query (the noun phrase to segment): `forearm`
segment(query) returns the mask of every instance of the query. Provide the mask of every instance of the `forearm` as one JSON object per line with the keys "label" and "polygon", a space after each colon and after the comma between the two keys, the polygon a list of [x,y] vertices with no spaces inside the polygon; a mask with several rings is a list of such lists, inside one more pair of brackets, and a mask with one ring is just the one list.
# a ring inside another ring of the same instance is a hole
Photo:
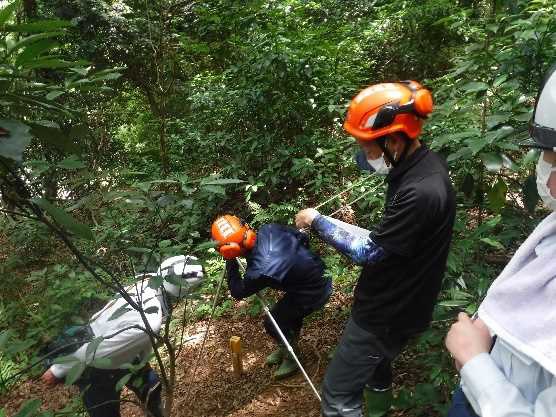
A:
{"label": "forearm", "polygon": [[254,294],[267,286],[267,283],[262,279],[243,279],[239,270],[239,266],[238,261],[234,259],[235,260],[228,260],[226,263],[228,287],[233,298],[240,300]]}
{"label": "forearm", "polygon": [[365,265],[375,263],[379,261],[385,257],[386,253],[382,247],[378,245],[369,237],[363,239],[353,235],[347,231],[342,229],[322,215],[318,215],[313,221],[311,226],[318,234],[320,238],[332,246],[341,253],[348,257],[354,262],[359,265]]}
{"label": "forearm", "polygon": [[[521,394],[519,389],[508,380],[504,374],[496,365],[489,354],[483,353],[475,357],[465,364],[461,370],[464,392],[474,407],[478,407],[479,415],[494,417],[550,417],[544,411],[543,402],[547,400],[539,396],[535,404],[530,402]],[[550,402],[556,401],[556,390],[549,392],[548,389],[544,396],[552,395]]]}

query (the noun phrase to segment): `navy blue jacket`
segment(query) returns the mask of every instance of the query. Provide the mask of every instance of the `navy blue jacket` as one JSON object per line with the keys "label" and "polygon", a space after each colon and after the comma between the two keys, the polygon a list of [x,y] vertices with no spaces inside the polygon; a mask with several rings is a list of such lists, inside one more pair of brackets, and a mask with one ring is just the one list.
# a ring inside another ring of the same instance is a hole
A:
{"label": "navy blue jacket", "polygon": [[283,291],[299,303],[306,306],[318,305],[331,294],[331,280],[324,278],[324,265],[321,259],[309,250],[307,237],[296,229],[278,224],[269,224],[261,227],[258,231],[255,246],[246,256],[247,266],[244,278],[241,277],[237,260],[227,261],[228,285],[232,296],[237,299],[245,298],[267,287]]}

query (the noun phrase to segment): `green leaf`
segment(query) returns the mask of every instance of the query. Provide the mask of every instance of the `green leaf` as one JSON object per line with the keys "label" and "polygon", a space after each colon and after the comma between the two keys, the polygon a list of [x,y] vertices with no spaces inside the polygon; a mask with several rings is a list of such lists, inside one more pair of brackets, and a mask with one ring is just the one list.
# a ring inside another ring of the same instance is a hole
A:
{"label": "green leaf", "polygon": [[502,250],[504,249],[504,246],[498,241],[487,237],[479,239],[481,240],[482,242],[497,249]]}
{"label": "green leaf", "polygon": [[119,379],[115,387],[116,392],[118,392],[122,390],[124,386],[128,383],[132,376],[132,373],[130,373],[123,376],[123,377]]}
{"label": "green leaf", "polygon": [[20,5],[20,1],[16,0],[7,5],[0,10],[0,26],[4,25],[7,22],[11,19],[15,17],[15,13]]}
{"label": "green leaf", "polygon": [[459,307],[464,306],[468,304],[468,301],[466,300],[445,300],[447,301],[443,301],[439,302],[439,305],[445,307]]}
{"label": "green leaf", "polygon": [[65,384],[67,385],[71,385],[75,383],[79,378],[82,374],[86,367],[86,364],[82,362],[78,362],[69,370],[66,376],[65,380]]}
{"label": "green leaf", "polygon": [[459,159],[469,159],[472,155],[473,154],[471,149],[467,147],[463,147],[459,149],[454,153],[448,155],[447,160],[448,163],[452,162]]}
{"label": "green leaf", "polygon": [[89,360],[94,357],[99,346],[103,341],[105,337],[99,336],[101,337],[97,337],[93,340],[87,345],[86,354],[86,358]]}
{"label": "green leaf", "polygon": [[69,169],[67,170],[76,169],[81,169],[86,167],[85,163],[84,162],[77,159],[77,157],[73,156],[65,159],[61,161],[57,164],[57,166],[63,169]]}
{"label": "green leaf", "polygon": [[224,188],[220,186],[210,185],[203,185],[203,189],[211,193],[222,195],[226,195],[225,190]]}
{"label": "green leaf", "polygon": [[11,120],[0,119],[0,156],[20,162],[22,161],[22,156],[25,150],[31,141],[30,127],[17,121]]}
{"label": "green leaf", "polygon": [[233,184],[237,184],[244,183],[245,181],[237,179],[229,179],[221,178],[223,179],[204,180],[200,183],[203,185],[211,185],[220,186]]}
{"label": "green leaf", "polygon": [[74,25],[69,21],[54,19],[49,20],[42,20],[34,22],[28,23],[23,23],[15,25],[9,25],[5,26],[4,30],[15,32],[36,33],[40,33],[56,31],[69,27]]}
{"label": "green leaf", "polygon": [[129,307],[128,304],[125,304],[117,309],[109,318],[108,321],[111,321],[117,319],[122,316],[128,312],[133,310],[133,308]]}
{"label": "green leaf", "polygon": [[44,69],[57,69],[70,67],[76,65],[76,62],[71,62],[58,58],[45,57],[43,58],[39,58],[28,62],[25,66],[26,69],[35,69],[39,68]]}
{"label": "green leaf", "polygon": [[15,62],[16,66],[25,66],[25,64],[33,60],[34,60],[42,54],[60,45],[56,40],[52,39],[40,39],[40,40],[31,44],[27,46],[18,54]]}
{"label": "green leaf", "polygon": [[8,55],[26,46],[34,43],[39,41],[43,39],[54,38],[63,35],[63,32],[49,32],[47,33],[41,33],[33,35],[23,38],[16,42],[8,48]]}
{"label": "green leaf", "polygon": [[537,189],[536,182],[536,175],[530,175],[525,181],[522,188],[524,205],[529,212],[533,213],[540,199]]}
{"label": "green leaf", "polygon": [[485,153],[481,154],[481,159],[486,169],[491,172],[499,172],[503,165],[503,161],[502,157],[498,154],[492,153]]}
{"label": "green leaf", "polygon": [[45,98],[48,100],[53,100],[62,95],[66,93],[64,91],[56,90],[48,93]]}
{"label": "green leaf", "polygon": [[469,82],[462,87],[464,91],[471,92],[475,92],[484,91],[488,89],[489,87],[486,83],[482,82]]}
{"label": "green leaf", "polygon": [[533,162],[537,161],[540,155],[540,150],[535,148],[531,148],[523,158],[522,163],[523,165],[527,165]]}
{"label": "green leaf", "polygon": [[159,307],[155,306],[151,306],[144,310],[144,313],[147,314],[153,314],[158,312],[159,311]]}
{"label": "green leaf", "polygon": [[90,240],[94,240],[94,235],[88,226],[78,222],[71,216],[63,210],[53,205],[47,200],[43,198],[33,198],[31,201],[43,210],[59,224],[74,234],[84,239]]}
{"label": "green leaf", "polygon": [[23,405],[21,409],[12,417],[31,417],[35,415],[39,409],[41,405],[41,400],[37,399],[32,399],[34,400],[27,400]]}
{"label": "green leaf", "polygon": [[501,154],[501,155],[503,162],[503,166],[513,171],[517,171],[519,170],[519,166],[507,155],[505,154]]}
{"label": "green leaf", "polygon": [[163,282],[163,277],[158,275],[156,276],[150,277],[148,286],[153,289],[158,289],[162,286]]}
{"label": "green leaf", "polygon": [[506,200],[507,186],[502,179],[498,179],[494,186],[488,190],[487,194],[489,203],[489,207],[495,212],[499,212],[501,208],[505,205]]}

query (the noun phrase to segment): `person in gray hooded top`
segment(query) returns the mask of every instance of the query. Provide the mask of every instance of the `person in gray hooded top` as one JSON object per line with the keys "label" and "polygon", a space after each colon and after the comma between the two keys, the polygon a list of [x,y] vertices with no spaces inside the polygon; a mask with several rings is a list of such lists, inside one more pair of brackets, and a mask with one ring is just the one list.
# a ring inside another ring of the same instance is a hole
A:
{"label": "person in gray hooded top", "polygon": [[556,65],[549,72],[539,94],[530,130],[532,141],[529,145],[542,150],[536,169],[537,188],[544,205],[552,211],[535,229],[518,250],[490,288],[478,311],[478,316],[474,321],[464,313],[460,313],[457,322],[453,324],[446,338],[446,345],[454,359],[461,376],[461,384],[454,395],[448,417],[556,417],[556,286]]}
{"label": "person in gray hooded top", "polygon": [[[161,386],[158,375],[149,365],[148,360],[153,349],[150,337],[144,329],[146,325],[137,310],[133,309],[123,297],[118,295],[92,316],[86,328],[87,337],[80,347],[69,353],[63,363],[53,363],[40,378],[48,385],[53,385],[63,382],[72,369],[82,369],[82,374],[75,383],[80,389],[87,412],[92,417],[120,417],[120,392],[116,388],[119,382],[130,373],[129,366],[145,364],[138,370],[132,373],[126,385],[148,409],[152,417],[162,417]],[[195,257],[182,255],[169,258],[162,262],[157,273],[139,275],[139,281],[125,289],[137,305],[141,306],[152,332],[159,332],[172,304],[184,297],[200,285],[204,276],[203,269]],[[164,279],[160,288],[151,288],[148,277],[160,276]]]}

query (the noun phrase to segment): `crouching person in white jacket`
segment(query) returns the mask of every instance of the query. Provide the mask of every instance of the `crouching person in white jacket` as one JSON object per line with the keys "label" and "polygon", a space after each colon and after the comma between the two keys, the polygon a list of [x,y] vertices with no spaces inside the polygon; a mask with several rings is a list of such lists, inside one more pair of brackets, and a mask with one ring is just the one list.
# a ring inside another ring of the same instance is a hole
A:
{"label": "crouching person in white jacket", "polygon": [[[158,376],[148,363],[153,347],[144,322],[139,313],[123,297],[119,296],[109,302],[100,311],[93,315],[87,326],[80,329],[80,334],[89,333],[83,344],[60,361],[52,365],[42,376],[42,380],[52,386],[67,379],[75,382],[81,391],[86,409],[91,417],[120,417],[120,385],[124,384],[135,393],[152,417],[162,417],[161,396],[161,385]],[[140,275],[140,280],[126,289],[132,299],[143,311],[153,333],[159,332],[171,306],[199,286],[204,276],[202,266],[194,256],[174,256],[163,261],[157,273]],[[163,278],[162,284],[154,285],[156,275]],[[75,372],[82,372],[80,377],[75,381]]]}

